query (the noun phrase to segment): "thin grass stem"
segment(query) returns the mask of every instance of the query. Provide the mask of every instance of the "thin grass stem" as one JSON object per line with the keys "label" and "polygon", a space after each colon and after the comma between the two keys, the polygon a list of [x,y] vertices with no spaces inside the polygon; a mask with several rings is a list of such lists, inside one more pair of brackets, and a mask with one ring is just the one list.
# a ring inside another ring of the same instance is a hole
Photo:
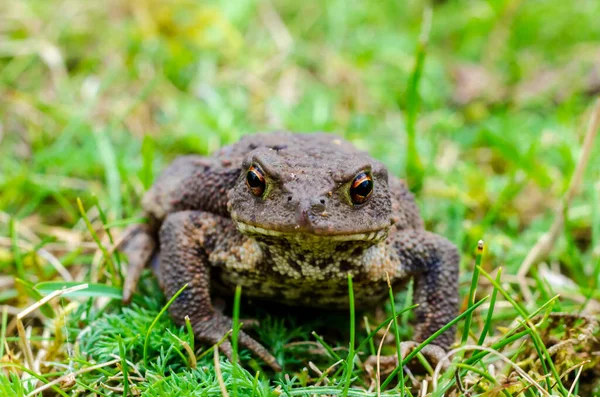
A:
{"label": "thin grass stem", "polygon": [[[388,286],[389,297],[391,306],[392,314],[393,329],[395,338],[396,346],[396,352],[398,363],[401,363],[402,358],[401,355],[401,343],[397,318],[395,306],[395,301],[392,287],[391,282],[389,276],[386,271],[386,275]],[[404,397],[404,372],[402,367],[398,373],[398,379],[400,391],[400,395]]]}
{"label": "thin grass stem", "polygon": [[[375,349],[374,342],[372,338],[370,338],[368,339],[369,345],[369,349],[371,356],[374,356],[375,354]],[[365,327],[365,331],[366,330],[368,335],[371,333],[370,324],[367,316],[364,316],[363,319]],[[358,348],[357,351],[359,351]]]}
{"label": "thin grass stem", "polygon": [[[479,276],[479,269],[481,265],[484,247],[484,242],[480,239],[477,245],[476,258],[476,265],[473,272],[470,290],[469,292],[468,307],[472,306],[474,303],[478,282]],[[465,317],[464,326],[462,336],[462,345],[467,343],[471,325],[472,317],[471,313]]]}
{"label": "thin grass stem", "polygon": [[[232,336],[231,340],[232,348],[232,360],[233,370],[236,375],[239,371],[238,362],[238,344],[240,325],[240,312],[241,296],[242,288],[239,284],[235,289],[234,302],[232,324]],[[238,395],[237,378],[235,375],[233,378],[233,386],[234,396],[237,397]]]}
{"label": "thin grass stem", "polygon": [[[531,337],[540,358],[543,367],[545,368],[546,364],[550,367],[550,371],[556,380],[556,384],[558,387],[559,391],[562,395],[566,395],[568,391],[564,386],[561,380],[557,370],[534,324],[532,324],[527,313],[500,285],[486,271],[479,267],[481,273],[500,291],[507,301],[509,301],[515,309],[524,320],[524,326],[531,328]],[[548,391],[551,395],[552,393],[549,380],[546,383],[549,389]]]}
{"label": "thin grass stem", "polygon": [[88,217],[83,206],[81,199],[77,197],[77,202],[81,217],[82,217],[93,239],[102,253],[104,257],[106,262],[109,266],[109,272],[110,270],[112,284],[116,286],[120,286],[119,280],[117,276],[117,270],[115,265],[110,254],[101,242]]}
{"label": "thin grass stem", "polygon": [[344,397],[348,397],[348,392],[350,385],[353,371],[355,354],[355,319],[354,296],[352,279],[352,275],[348,273],[348,288],[349,300],[350,322],[350,336],[349,351],[348,356],[346,362],[346,374],[344,388],[342,394]]}
{"label": "thin grass stem", "polygon": [[143,351],[143,360],[146,367],[148,366],[148,362],[147,358],[148,354],[149,341],[151,332],[159,319],[166,311],[179,295],[187,288],[188,284],[185,284],[182,288],[177,291],[160,311],[154,319],[149,328],[146,334]]}
{"label": "thin grass stem", "polygon": [[[498,289],[494,286],[491,297],[490,301],[490,305],[488,311],[480,336],[478,340],[478,345],[483,345],[484,342],[491,328],[492,319],[498,292]],[[502,269],[503,268],[499,268],[496,277],[496,281],[499,285],[501,277]]]}
{"label": "thin grass stem", "polygon": [[129,393],[129,367],[127,362],[125,349],[123,341],[121,335],[117,335],[116,339],[117,339],[119,350],[119,356],[121,360],[121,366],[123,377],[123,395],[128,397]]}
{"label": "thin grass stem", "polygon": [[18,235],[17,228],[15,220],[11,217],[9,220],[9,232],[11,240],[13,258],[16,269],[17,276],[21,279],[26,280],[26,275],[24,267],[23,260],[20,249],[18,241]]}
{"label": "thin grass stem", "polygon": [[449,329],[471,312],[475,310],[480,306],[487,300],[488,296],[486,296],[478,302],[468,308],[462,313],[455,318],[439,330],[437,331],[420,344],[399,363],[398,367],[391,372],[388,377],[381,386],[383,390],[392,380],[394,376],[396,376],[400,369],[414,358],[416,354],[422,350],[425,346],[429,344],[445,331]]}
{"label": "thin grass stem", "polygon": [[[378,326],[371,332],[369,334],[359,345],[356,350],[357,351],[361,351],[368,342],[372,340],[375,335],[382,329],[387,326],[387,325],[391,320],[392,322],[393,317],[389,317]],[[416,304],[408,307],[407,307],[397,314],[396,319],[401,316],[406,312],[410,311],[418,307],[418,304]]]}

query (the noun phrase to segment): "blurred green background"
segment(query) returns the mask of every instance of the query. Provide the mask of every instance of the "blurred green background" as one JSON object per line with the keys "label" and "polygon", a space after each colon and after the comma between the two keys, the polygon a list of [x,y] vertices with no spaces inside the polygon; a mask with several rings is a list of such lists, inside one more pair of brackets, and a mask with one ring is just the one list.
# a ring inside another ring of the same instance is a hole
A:
{"label": "blurred green background", "polygon": [[[418,112],[415,126],[417,150],[424,168],[424,184],[417,196],[428,224],[470,252],[476,240],[484,237],[502,265],[522,258],[539,234],[552,221],[551,211],[566,188],[579,152],[589,105],[600,88],[600,1],[580,0],[567,4],[562,0],[444,1],[434,2],[417,103],[410,98],[409,87],[421,31],[426,1],[328,2],[262,1],[209,2],[144,0],[95,2],[91,1],[4,1],[0,5],[0,210],[31,225],[33,232],[43,237],[51,226],[71,228],[79,219],[75,197],[88,203],[95,194],[112,221],[138,214],[140,196],[167,162],[179,153],[207,153],[252,132],[286,129],[298,132],[325,131],[341,134],[386,163],[395,175],[406,177],[407,141],[407,111],[413,103]],[[587,250],[591,240],[592,198],[596,197],[600,156],[594,155],[576,206],[572,207],[573,237]],[[583,262],[574,276],[584,278]]]}
{"label": "blurred green background", "polygon": [[[454,241],[463,252],[461,294],[465,296],[473,267],[473,250],[480,237],[487,242],[486,269],[505,268],[506,288],[513,288],[514,275],[533,244],[550,226],[578,159],[591,106],[600,91],[600,2],[596,0],[483,0],[307,2],[285,0],[267,1],[165,1],[151,0],[65,1],[3,0],[0,5],[0,273],[9,279],[20,271],[11,258],[11,245],[18,240],[34,246],[44,245],[82,280],[94,258],[89,249],[91,239],[75,202],[79,196],[88,210],[97,202],[112,226],[140,214],[140,198],[162,168],[179,153],[208,153],[245,135],[260,131],[287,130],[298,132],[325,131],[342,135],[389,166],[392,173],[410,180],[428,227]],[[562,310],[593,310],[598,314],[600,253],[600,145],[597,141],[580,191],[568,210],[565,228],[541,271],[534,269],[531,280],[538,303],[560,291]],[[32,268],[24,275],[31,283],[58,278],[53,268]],[[10,237],[9,218],[19,220],[18,231]],[[2,300],[14,299],[16,292],[11,288]],[[415,148],[407,136],[414,130]]]}

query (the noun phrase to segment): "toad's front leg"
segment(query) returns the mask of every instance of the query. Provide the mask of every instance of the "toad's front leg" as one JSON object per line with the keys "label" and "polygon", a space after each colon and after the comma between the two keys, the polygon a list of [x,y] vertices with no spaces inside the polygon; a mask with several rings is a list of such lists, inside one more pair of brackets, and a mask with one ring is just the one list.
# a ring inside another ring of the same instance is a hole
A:
{"label": "toad's front leg", "polygon": [[[395,242],[402,264],[407,272],[414,276],[414,302],[419,305],[416,310],[416,330],[415,339],[419,342],[423,341],[451,321],[458,313],[459,298],[458,293],[458,267],[460,258],[456,247],[446,239],[438,235],[423,231],[399,233]],[[455,328],[453,327],[434,340],[436,344],[446,349],[454,342]]]}
{"label": "toad's front leg", "polygon": [[[421,230],[398,231],[391,236],[392,255],[397,255],[399,266],[398,274],[412,276],[414,280],[414,301],[418,306],[415,311],[416,319],[415,340],[421,343],[452,320],[458,313],[459,298],[458,291],[458,268],[460,258],[456,247],[446,239],[438,235]],[[454,341],[455,327],[452,327],[436,338],[423,352],[437,362]]]}
{"label": "toad's front leg", "polygon": [[[230,220],[213,214],[197,211],[183,211],[168,215],[161,228],[159,237],[160,245],[160,255],[159,278],[162,288],[169,299],[184,285],[189,285],[171,305],[169,309],[171,315],[178,324],[184,324],[186,315],[190,318],[195,335],[200,341],[215,344],[232,328],[232,319],[214,310],[210,297],[210,273],[209,256],[220,237],[231,234],[233,226]],[[238,342],[252,351],[276,371],[282,370],[275,358],[261,345],[241,330]],[[219,348],[231,359],[232,345],[226,340]]]}

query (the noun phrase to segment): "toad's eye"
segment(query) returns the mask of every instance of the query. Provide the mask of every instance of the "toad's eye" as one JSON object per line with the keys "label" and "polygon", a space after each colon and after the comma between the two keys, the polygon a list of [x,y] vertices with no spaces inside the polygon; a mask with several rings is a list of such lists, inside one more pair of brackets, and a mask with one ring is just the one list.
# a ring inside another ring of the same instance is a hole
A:
{"label": "toad's eye", "polygon": [[364,172],[360,172],[355,178],[352,183],[350,187],[350,196],[353,203],[357,205],[362,204],[366,202],[370,196],[373,190],[373,181],[371,175]]}
{"label": "toad's eye", "polygon": [[262,196],[266,188],[266,183],[264,175],[262,170],[257,165],[252,165],[247,172],[246,179],[246,183],[253,195],[260,197]]}

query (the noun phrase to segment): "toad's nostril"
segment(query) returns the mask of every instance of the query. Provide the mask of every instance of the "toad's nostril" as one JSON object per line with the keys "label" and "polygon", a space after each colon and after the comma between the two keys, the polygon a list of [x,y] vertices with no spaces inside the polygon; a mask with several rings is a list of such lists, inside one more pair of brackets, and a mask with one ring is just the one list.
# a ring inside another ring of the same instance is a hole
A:
{"label": "toad's nostril", "polygon": [[327,201],[326,198],[322,197],[318,197],[311,200],[311,208],[313,212],[321,212],[325,210]]}

